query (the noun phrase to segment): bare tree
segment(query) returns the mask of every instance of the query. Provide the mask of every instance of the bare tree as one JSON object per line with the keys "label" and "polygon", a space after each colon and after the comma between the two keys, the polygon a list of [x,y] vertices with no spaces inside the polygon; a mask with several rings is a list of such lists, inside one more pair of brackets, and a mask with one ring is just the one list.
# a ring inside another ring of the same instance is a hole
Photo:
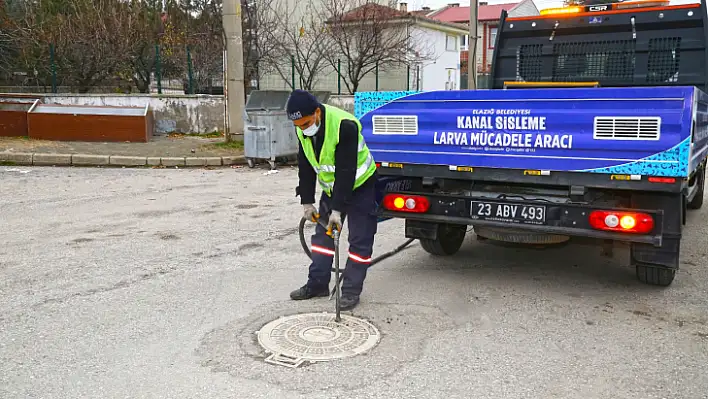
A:
{"label": "bare tree", "polygon": [[[183,32],[185,45],[190,44],[194,76],[200,87],[205,88],[211,87],[212,83],[220,85],[223,68],[223,53],[226,43],[222,20],[223,0],[181,0],[180,9],[184,11],[179,18],[180,22],[174,22],[180,25],[179,31]],[[276,28],[276,21],[267,11],[272,0],[240,0],[241,4],[242,17],[244,76],[245,94],[249,92],[251,81],[259,78],[259,60],[269,55],[275,47],[272,41],[262,39],[264,35]]]}
{"label": "bare tree", "polygon": [[253,79],[260,81],[262,75],[272,72],[272,64],[264,61],[273,59],[279,48],[279,44],[272,40],[274,32],[281,28],[277,13],[276,0],[241,0],[242,5],[243,27],[244,80],[248,90],[244,92],[249,93],[248,86]]}
{"label": "bare tree", "polygon": [[[68,85],[81,92],[86,92],[97,85],[106,82],[115,82],[147,92],[157,67],[156,45],[159,45],[161,76],[180,79],[187,78],[189,47],[194,88],[200,91],[222,85],[223,55],[225,40],[222,24],[222,0],[0,0],[0,72],[8,77],[18,72],[26,76],[24,84],[32,83],[45,88],[51,83],[55,69],[58,85]],[[248,92],[251,80],[259,78],[260,59],[269,57],[279,46],[271,40],[264,40],[278,27],[276,18],[268,11],[273,0],[240,0],[242,4],[245,76],[245,84]],[[55,49],[54,63],[50,62],[50,45]]]}
{"label": "bare tree", "polygon": [[[178,4],[170,4],[168,14],[169,24],[165,27],[166,31],[163,38],[166,45],[168,42],[170,55],[175,61],[179,60],[181,67],[175,72],[188,79],[191,72],[193,87],[194,92],[212,92],[214,86],[221,86],[222,82],[224,39],[222,23],[222,0],[179,0]],[[187,81],[185,78],[185,89]]]}
{"label": "bare tree", "polygon": [[326,58],[326,54],[331,51],[333,42],[327,34],[325,22],[319,17],[318,8],[321,2],[316,0],[303,0],[291,8],[287,6],[288,1],[274,3],[270,13],[276,21],[276,29],[271,30],[265,37],[276,46],[268,57],[263,58],[262,62],[267,62],[276,73],[293,89],[293,71],[299,81],[300,87],[307,90],[312,90],[324,70],[331,66]]}
{"label": "bare tree", "polygon": [[414,29],[415,17],[395,8],[397,1],[391,1],[388,6],[382,5],[380,1],[370,0],[327,0],[325,6],[327,17],[327,35],[332,43],[333,51],[326,52],[326,59],[334,69],[340,60],[347,65],[346,71],[341,77],[350,94],[356,92],[365,76],[372,72],[378,67],[379,71],[395,69],[434,57],[429,44]]}
{"label": "bare tree", "polygon": [[14,62],[17,58],[21,40],[24,36],[22,26],[17,24],[8,14],[5,8],[11,6],[0,1],[0,72],[4,74],[10,74],[13,72]]}
{"label": "bare tree", "polygon": [[152,74],[156,71],[158,60],[156,47],[162,32],[162,0],[131,0],[127,17],[123,21],[119,34],[126,39],[125,46],[127,50],[124,61],[124,70],[122,74],[128,76],[140,93],[149,93]]}
{"label": "bare tree", "polygon": [[[52,30],[59,11],[62,7],[68,5],[66,1],[57,0],[35,3],[23,0],[13,0],[5,3],[8,19],[7,24],[15,27],[13,36],[14,42],[10,44],[12,48],[10,52],[15,56],[6,59],[8,72],[25,75],[21,85],[32,85],[46,92],[52,81],[52,75],[50,55],[50,46],[52,42]],[[57,74],[57,84],[62,84],[62,76]],[[13,79],[13,83],[21,83]]]}
{"label": "bare tree", "polygon": [[56,24],[50,27],[52,41],[56,43],[57,53],[57,62],[62,73],[69,77],[69,83],[81,93],[85,93],[98,84],[116,78],[123,65],[123,58],[127,50],[126,46],[127,40],[119,34],[128,14],[126,4],[116,0],[74,0],[64,14],[57,15]]}

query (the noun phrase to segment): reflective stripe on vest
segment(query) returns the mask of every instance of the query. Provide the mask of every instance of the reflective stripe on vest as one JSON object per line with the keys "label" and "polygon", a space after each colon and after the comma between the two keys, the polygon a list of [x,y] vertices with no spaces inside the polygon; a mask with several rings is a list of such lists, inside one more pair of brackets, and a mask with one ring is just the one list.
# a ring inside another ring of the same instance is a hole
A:
{"label": "reflective stripe on vest", "polygon": [[318,181],[325,194],[330,195],[334,185],[335,174],[336,168],[334,164],[334,155],[337,143],[339,142],[339,128],[342,120],[351,120],[355,122],[358,128],[358,142],[357,167],[355,181],[353,189],[355,189],[362,185],[376,170],[375,162],[361,134],[361,123],[351,114],[338,108],[327,105],[324,105],[325,111],[325,136],[320,157],[320,159],[316,159],[311,140],[305,138],[300,129],[296,128],[297,134],[302,146],[305,155],[311,165],[317,174]]}
{"label": "reflective stripe on vest", "polygon": [[[374,158],[369,153],[364,164],[358,167],[356,171],[355,180],[359,179],[366,174],[371,166],[374,162]],[[318,172],[318,180],[321,186],[325,191],[333,189],[334,182],[329,183],[324,181],[320,179],[321,174]],[[321,166],[319,169],[326,172],[335,173],[336,167],[327,165],[325,166]]]}

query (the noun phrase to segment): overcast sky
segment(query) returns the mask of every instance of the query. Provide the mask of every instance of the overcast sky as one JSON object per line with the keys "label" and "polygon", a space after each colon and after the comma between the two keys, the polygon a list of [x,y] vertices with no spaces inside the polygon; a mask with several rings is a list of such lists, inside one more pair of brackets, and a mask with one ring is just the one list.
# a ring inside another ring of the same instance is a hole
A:
{"label": "overcast sky", "polygon": [[[458,3],[462,6],[469,6],[470,1],[460,0],[407,0],[409,10],[415,10],[420,9],[425,6],[427,6],[433,9],[439,8],[451,3]],[[560,0],[534,0],[534,2],[539,9],[558,7],[562,7],[564,1]],[[519,0],[486,0],[490,4],[516,3]],[[697,3],[700,0],[671,0],[671,4]]]}

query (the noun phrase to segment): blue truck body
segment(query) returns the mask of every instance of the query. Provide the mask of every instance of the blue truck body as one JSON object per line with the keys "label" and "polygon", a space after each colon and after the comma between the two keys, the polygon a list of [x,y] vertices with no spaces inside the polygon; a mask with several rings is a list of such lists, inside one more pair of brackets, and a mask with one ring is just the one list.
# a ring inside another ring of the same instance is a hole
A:
{"label": "blue truck body", "polygon": [[[483,90],[416,92],[362,92],[355,95],[355,114],[362,123],[362,133],[379,169],[379,219],[404,218],[406,237],[419,239],[424,249],[433,255],[451,255],[458,250],[470,224],[479,237],[481,233],[505,241],[535,235],[550,243],[560,237],[587,237],[610,243],[621,241],[630,243],[630,256],[640,282],[663,286],[671,284],[678,269],[682,226],[686,223],[687,210],[702,207],[708,151],[708,94],[693,86]],[[626,229],[617,227],[626,218],[632,221]],[[647,223],[644,230],[636,230],[637,223]]]}
{"label": "blue truck body", "polygon": [[354,114],[362,122],[362,133],[378,165],[380,196],[379,218],[404,218],[406,237],[418,239],[424,251],[437,256],[452,255],[458,251],[470,226],[481,239],[530,243],[549,243],[577,237],[595,239],[607,246],[619,241],[629,244],[629,258],[641,283],[663,286],[671,284],[680,264],[682,232],[690,210],[703,207],[708,149],[708,10],[705,0],[695,4],[672,5],[662,0],[589,4],[539,15],[511,18],[502,10],[488,79],[490,90],[370,92],[356,93]]}
{"label": "blue truck body", "polygon": [[362,133],[377,162],[533,170],[625,175],[688,178],[708,156],[708,95],[695,87],[673,87],[654,87],[586,88],[408,92],[363,92],[355,94],[355,115],[362,121]]}

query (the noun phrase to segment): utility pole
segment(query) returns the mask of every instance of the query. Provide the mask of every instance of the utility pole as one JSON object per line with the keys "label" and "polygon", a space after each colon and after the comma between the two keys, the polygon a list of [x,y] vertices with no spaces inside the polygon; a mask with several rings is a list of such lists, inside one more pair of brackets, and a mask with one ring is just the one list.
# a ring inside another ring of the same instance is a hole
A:
{"label": "utility pole", "polygon": [[478,0],[470,0],[470,16],[469,27],[468,50],[468,90],[475,90],[477,87],[477,69],[476,71],[477,63],[477,47],[478,25]]}
{"label": "utility pole", "polygon": [[242,17],[241,0],[223,0],[222,20],[226,42],[226,85],[224,93],[224,97],[226,104],[225,108],[227,112],[225,119],[229,123],[226,123],[225,139],[229,143],[235,136],[243,138],[244,130],[243,112],[245,105],[244,72],[243,58]]}

